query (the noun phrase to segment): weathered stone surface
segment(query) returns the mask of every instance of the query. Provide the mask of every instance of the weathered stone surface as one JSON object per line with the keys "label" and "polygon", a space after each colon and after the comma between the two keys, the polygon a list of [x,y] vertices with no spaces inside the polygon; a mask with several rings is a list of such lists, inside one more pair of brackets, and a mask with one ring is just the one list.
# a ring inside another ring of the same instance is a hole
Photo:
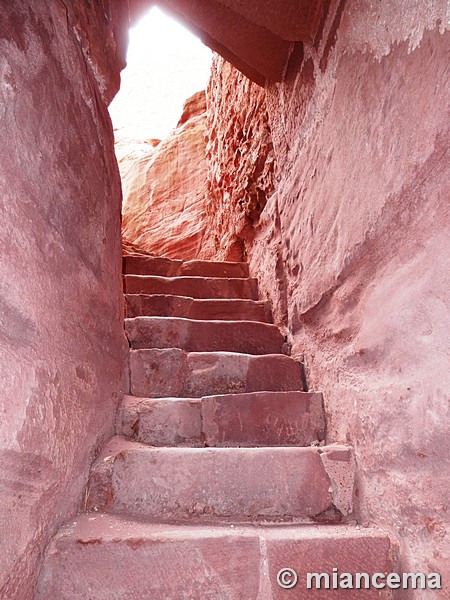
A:
{"label": "weathered stone surface", "polygon": [[232,299],[195,299],[184,296],[162,295],[125,294],[126,314],[129,318],[141,316],[153,316],[182,317],[192,319],[205,319],[238,320],[271,322],[271,313],[268,303],[250,300]]}
{"label": "weathered stone surface", "polygon": [[257,280],[252,278],[222,278],[190,277],[186,276],[169,278],[169,277],[126,275],[124,278],[124,288],[126,293],[131,294],[168,294],[198,298],[209,299],[213,298],[220,299],[247,299],[258,300]]}
{"label": "weathered stone surface", "polygon": [[[239,144],[229,128],[230,118],[237,114],[248,130],[260,121],[260,112],[267,111],[275,165],[274,190],[254,230],[243,236],[252,274],[258,276],[262,298],[271,298],[276,323],[289,333],[294,354],[306,355],[308,383],[323,390],[328,418],[328,441],[348,439],[355,447],[360,475],[358,489],[361,519],[373,519],[391,532],[400,545],[402,564],[412,571],[437,570],[450,579],[447,531],[450,525],[448,514],[450,451],[448,435],[450,374],[448,369],[449,275],[449,134],[448,95],[448,52],[450,36],[445,2],[427,2],[419,7],[414,1],[378,5],[352,0],[344,3],[332,1],[314,50],[295,48],[283,83],[246,96],[248,85],[225,66],[221,72],[214,71],[208,94],[212,142],[221,152],[221,178],[232,189],[245,180],[245,158],[246,142]],[[241,211],[231,215],[226,195],[221,205],[215,195],[209,215],[224,214],[223,233],[217,237],[219,257],[228,256]],[[252,149],[257,157],[260,143]],[[258,98],[259,114],[253,110]]]}
{"label": "weathered stone surface", "polygon": [[[212,600],[241,600],[245,598],[257,598],[260,574],[259,538],[250,532],[236,532],[233,528],[194,526],[189,527],[141,523],[136,523],[121,517],[99,514],[81,516],[60,531],[53,541],[41,575],[37,596],[37,600],[133,600],[149,598],[153,600],[178,600],[185,598]],[[67,563],[73,567],[67,570]]]}
{"label": "weathered stone surface", "polygon": [[[323,598],[325,593],[306,589],[305,575],[307,571],[319,572],[336,567],[341,572],[390,572],[392,568],[389,559],[390,546],[387,536],[375,529],[331,526],[323,527],[281,525],[271,526],[223,526],[152,524],[134,522],[119,516],[104,514],[91,514],[78,517],[63,528],[53,540],[41,574],[37,598],[43,600],[85,600],[92,597],[98,600],[132,600],[149,597],[155,600],[179,600],[183,598],[199,598],[207,600],[264,600],[268,598]],[[275,582],[278,571],[287,565],[299,571],[299,583],[292,591],[280,589]],[[362,597],[379,598],[370,591],[340,590],[329,593],[339,593],[356,600]],[[67,564],[73,565],[73,569],[67,569]]]}
{"label": "weathered stone surface", "polygon": [[118,409],[116,421],[116,433],[137,441],[155,446],[184,446],[199,447],[203,446],[202,434],[201,399],[197,398],[164,398],[160,399],[146,398],[139,398],[132,396],[125,396]]}
{"label": "weathered stone surface", "polygon": [[[231,394],[198,398],[137,398],[133,396],[125,396],[119,407],[116,423],[116,433],[137,441],[154,446],[178,446],[189,445],[194,447],[269,446],[306,446],[323,440],[325,431],[325,421],[323,411],[321,394],[298,392],[270,392],[264,391],[244,394]],[[325,464],[326,453],[322,453],[321,458]],[[334,466],[340,463],[333,461]]]}
{"label": "weathered stone surface", "polygon": [[[268,588],[272,600],[285,600],[289,595],[289,591],[281,588],[277,583],[277,573],[288,565],[298,573],[298,582],[291,592],[291,597],[307,600],[311,598],[349,598],[353,600],[365,599],[391,598],[391,591],[387,589],[382,591],[372,586],[368,589],[332,589],[333,569],[337,569],[338,575],[345,573],[367,573],[371,576],[376,573],[388,574],[395,569],[390,559],[390,540],[384,533],[369,529],[340,526],[339,528],[328,526],[324,528],[304,528],[290,529],[287,534],[281,529],[271,529],[267,536]],[[325,573],[330,575],[330,589],[326,590],[322,582],[322,589],[307,589],[307,573]]]}
{"label": "weathered stone surface", "polygon": [[175,317],[144,316],[125,320],[125,330],[132,349],[158,348],[180,348],[189,352],[215,352],[219,351],[236,352],[251,354],[271,354],[282,353],[284,340],[277,327],[270,324],[246,321],[194,320]]}
{"label": "weathered stone surface", "polygon": [[[401,563],[411,570],[440,571],[445,582],[450,577],[447,535],[449,484],[447,329],[448,317],[448,114],[448,16],[445,2],[375,3],[331,0],[313,49],[294,47],[283,83],[267,87],[254,109],[267,112],[276,166],[273,190],[254,232],[242,229],[240,215],[230,217],[222,231],[237,231],[247,245],[216,242],[224,254],[248,252],[253,272],[261,277],[264,294],[272,299],[278,322],[289,330],[295,351],[307,353],[308,380],[326,390],[330,440],[352,440],[361,470],[357,488],[361,517],[380,521],[399,542]],[[124,29],[117,28],[117,11],[124,10],[123,22],[128,22],[128,3],[10,1],[1,5],[0,67],[2,76],[0,119],[5,142],[0,149],[2,213],[1,379],[3,384],[1,471],[7,490],[1,494],[2,556],[0,560],[0,594],[11,600],[31,600],[38,561],[50,533],[76,508],[90,456],[108,433],[120,378],[120,351],[118,259],[119,185],[112,155],[112,138],[105,105],[119,85],[117,65],[123,61]],[[67,570],[61,579],[64,591],[42,592],[46,598],[78,593],[82,569]],[[232,166],[223,172],[224,188],[233,189]],[[237,597],[252,597],[254,581],[244,591],[239,587]],[[107,569],[102,579],[121,587],[113,574]],[[231,144],[228,150],[239,167],[239,152]],[[77,551],[99,547],[77,543]],[[161,597],[178,593],[162,587]],[[336,556],[344,556],[344,548],[337,545]],[[362,545],[359,557],[370,554]],[[257,158],[259,141],[251,150]]]}
{"label": "weathered stone surface", "polygon": [[270,392],[265,391],[245,394],[236,394],[202,397],[202,428],[205,444],[209,446],[236,446],[253,445],[257,446],[286,445],[306,446],[323,439],[325,431],[325,422],[322,405],[322,396],[318,393],[290,392]]}
{"label": "weathered stone surface", "polygon": [[135,256],[134,257],[138,255],[146,257],[148,257],[152,255],[143,251],[134,244],[126,239],[122,238],[122,253],[124,257],[131,255]]}
{"label": "weathered stone surface", "polygon": [[60,524],[77,510],[94,452],[111,435],[116,404],[120,396],[126,342],[122,330],[122,303],[120,288],[120,182],[113,151],[113,136],[105,102],[117,89],[124,41],[116,36],[119,15],[125,6],[115,2],[92,3],[78,2],[11,0],[0,3],[0,199],[0,374],[1,388],[0,411],[0,598],[7,600],[33,600],[36,575],[45,546]]}
{"label": "weathered stone surface", "polygon": [[277,82],[281,78],[289,55],[290,43],[286,41],[265,27],[258,24],[253,18],[248,19],[233,10],[218,0],[164,0],[164,5],[171,10],[176,18],[180,19],[214,50],[219,52],[244,72],[250,78],[264,86],[266,79]]}
{"label": "weathered stone surface", "polygon": [[143,250],[159,255],[175,258],[190,259],[199,257],[210,258],[211,254],[203,242],[204,220],[208,194],[206,184],[207,180],[205,134],[206,113],[193,116],[173,131],[170,136],[157,145],[149,144],[131,145],[130,150],[122,145],[118,147],[119,167],[122,175],[123,205],[122,233],[124,238]]}
{"label": "weathered stone surface", "polygon": [[213,519],[230,517],[239,520],[262,518],[273,519],[296,517],[313,517],[332,507],[330,480],[321,460],[318,448],[154,448],[115,436],[104,449],[93,467],[87,493],[87,507],[91,510],[101,510],[162,520],[185,519]]}
{"label": "weathered stone surface", "polygon": [[[145,189],[146,181],[146,167],[154,153],[156,147],[160,142],[160,140],[135,140],[125,139],[115,132],[117,136],[114,147],[117,160],[119,165],[123,195],[122,206],[130,193],[139,196],[141,190]],[[122,231],[122,250],[124,255],[152,256],[153,253],[145,251],[142,247],[135,242],[133,234],[127,237],[126,231]]]}
{"label": "weathered stone surface", "polygon": [[179,127],[185,123],[192,118],[205,114],[207,108],[206,103],[206,95],[203,89],[202,91],[197,92],[185,101],[183,105],[182,114],[176,126]]}
{"label": "weathered stone surface", "polygon": [[213,60],[212,75],[207,91],[208,101],[208,134],[207,155],[210,203],[208,204],[205,222],[206,231],[205,236],[214,246],[214,257],[218,259],[241,260],[245,253],[244,241],[253,235],[253,228],[273,191],[275,183],[275,160],[264,90],[250,81],[219,56]]}
{"label": "weathered stone surface", "polygon": [[150,349],[148,350],[130,350],[130,390],[133,395],[143,397],[199,397],[209,394],[219,394],[261,391],[294,391],[303,389],[300,365],[290,357],[279,355],[264,355],[258,356],[243,354],[220,352],[205,352],[191,353],[178,349]]}
{"label": "weathered stone surface", "polygon": [[257,23],[275,33],[283,39],[295,41],[309,41],[314,38],[325,3],[321,1],[301,0],[278,0],[274,2],[270,0],[245,1],[241,0],[219,0],[220,3],[225,5],[246,18]]}

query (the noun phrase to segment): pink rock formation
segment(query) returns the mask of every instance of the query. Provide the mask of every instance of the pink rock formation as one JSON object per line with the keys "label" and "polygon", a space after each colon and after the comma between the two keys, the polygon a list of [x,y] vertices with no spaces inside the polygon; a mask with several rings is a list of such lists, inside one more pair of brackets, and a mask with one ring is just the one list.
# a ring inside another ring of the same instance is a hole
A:
{"label": "pink rock formation", "polygon": [[120,236],[120,180],[114,157],[113,136],[105,102],[117,91],[123,39],[116,36],[119,18],[125,18],[118,3],[105,0],[101,3],[12,0],[0,3],[0,54],[1,58],[0,115],[2,142],[0,146],[0,250],[0,534],[2,549],[0,556],[0,598],[7,600],[30,600],[34,597],[36,577],[44,548],[61,523],[78,510],[90,463],[97,449],[111,433],[124,365],[122,320]]}
{"label": "pink rock formation", "polygon": [[[204,176],[192,175],[189,160],[170,172],[163,189],[179,189],[189,219],[166,219],[159,243],[190,233],[177,249],[228,256],[245,253],[297,355],[305,353],[309,384],[325,390],[328,442],[352,442],[359,469],[356,494],[358,518],[381,524],[399,546],[401,567],[409,571],[440,571],[445,586],[449,580],[449,450],[448,429],[449,214],[448,21],[445,2],[403,0],[399,3],[329,0],[320,19],[322,2],[279,2],[276,13],[256,12],[256,2],[170,0],[205,41],[256,81],[281,80],[260,90],[232,71],[217,71],[210,91],[209,146],[222,155],[220,178],[212,160],[202,165]],[[0,527],[2,538],[0,597],[10,600],[32,600],[45,546],[60,525],[80,508],[89,466],[113,429],[114,414],[123,386],[124,366],[120,264],[120,191],[107,104],[118,88],[128,25],[150,1],[103,2],[10,0],[0,4],[0,69],[1,169],[0,362],[2,389],[0,432]],[[224,354],[212,356],[168,348],[132,351],[132,391],[137,394],[196,394],[279,390],[280,380],[290,382],[284,389],[299,390],[302,383],[297,363],[293,358]],[[60,599],[69,588],[82,599],[90,592],[89,572],[100,585],[119,584],[117,570],[109,566],[125,552],[139,581],[139,593],[148,592],[148,569],[142,569],[143,557],[151,562],[162,544],[178,568],[180,555],[170,527],[135,529],[117,519],[98,520],[99,536],[93,535],[89,519],[81,517],[59,534],[50,548],[50,572],[59,567],[62,546],[76,558],[65,579],[49,578],[42,597]],[[373,545],[354,531],[349,540],[332,531],[318,554],[328,564],[337,556],[368,571],[384,562],[389,540],[379,536],[380,560],[372,560]],[[295,528],[291,540],[265,539],[270,580],[263,583],[276,598],[274,576],[288,547],[305,556],[315,535]],[[226,564],[223,529],[194,540],[181,534],[197,572],[204,563],[191,549],[202,547],[215,573]],[[205,115],[189,119],[166,147],[183,158],[204,156],[199,127]],[[240,196],[214,195],[203,234],[197,221],[207,212],[195,201],[208,196],[208,175],[230,194],[237,185]],[[243,557],[251,555],[255,573],[260,560],[260,540],[247,530],[243,537],[231,535]],[[264,174],[259,178],[266,204],[260,216],[249,208],[255,172]],[[243,561],[236,560],[238,598],[249,597],[248,579],[238,576]],[[158,178],[167,176],[167,159],[151,156]],[[100,547],[105,558],[94,572],[86,559]],[[296,31],[290,11],[296,4],[304,21]],[[209,233],[222,221],[222,230],[211,247]],[[229,122],[245,124],[241,142]],[[260,580],[251,574],[252,593],[258,595]],[[88,565],[81,586],[77,565]],[[133,218],[143,221],[137,204]],[[286,43],[301,39],[312,46]],[[130,219],[131,233],[141,228]],[[232,376],[223,381],[223,368]]]}
{"label": "pink rock formation", "polygon": [[205,214],[208,200],[205,135],[206,131],[205,92],[199,92],[186,102],[179,125],[168,138],[156,146],[149,144],[130,147],[121,143],[118,148],[119,167],[122,175],[123,199],[123,214],[122,229],[124,239],[141,249],[151,253],[169,257],[187,259],[199,257],[208,258],[211,253],[204,242]]}
{"label": "pink rock formation", "polygon": [[212,49],[220,54],[254,82],[264,85],[265,81],[278,81],[282,78],[291,47],[290,41],[303,41],[311,43],[315,38],[327,3],[322,0],[282,0],[274,3],[269,0],[252,0],[244,2],[240,0],[163,0],[161,4],[189,28]]}
{"label": "pink rock formation", "polygon": [[[314,51],[296,45],[283,82],[256,93],[240,75],[218,60],[209,89],[210,137],[220,160],[220,178],[231,191],[252,179],[252,168],[246,165],[249,141],[238,142],[231,119],[246,123],[246,130],[259,130],[262,113],[267,111],[276,164],[274,191],[255,226],[243,236],[252,274],[258,277],[263,296],[271,300],[277,323],[285,328],[296,355],[305,355],[308,383],[325,391],[329,441],[349,441],[355,445],[360,475],[357,492],[361,520],[376,520],[399,543],[402,566],[409,571],[437,571],[450,579],[448,538],[450,485],[447,473],[450,469],[448,340],[450,274],[449,152],[448,77],[448,53],[450,38],[444,4],[430,2],[426,12],[409,0],[390,7],[351,0],[345,4],[332,0]],[[214,195],[209,214],[214,229],[216,214],[225,233],[217,236],[218,256],[227,256],[234,246],[233,233],[241,228],[242,210],[226,193]],[[250,146],[254,156],[267,153],[262,140]],[[211,180],[219,170],[212,159]]]}
{"label": "pink rock formation", "polygon": [[274,159],[273,144],[268,119],[265,93],[263,89],[250,81],[220,57],[216,57],[213,64],[211,80],[207,90],[208,104],[208,136],[207,155],[210,201],[207,208],[206,230],[205,237],[214,248],[214,256],[227,260],[242,260],[245,256],[245,240],[253,235],[253,228],[274,189]]}

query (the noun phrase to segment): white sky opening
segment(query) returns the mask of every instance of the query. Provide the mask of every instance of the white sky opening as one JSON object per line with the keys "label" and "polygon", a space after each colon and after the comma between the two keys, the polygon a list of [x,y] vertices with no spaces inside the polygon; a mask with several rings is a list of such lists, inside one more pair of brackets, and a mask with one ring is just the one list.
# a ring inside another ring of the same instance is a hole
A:
{"label": "white sky opening", "polygon": [[164,139],[176,125],[181,115],[184,101],[196,92],[206,88],[211,69],[212,53],[202,42],[181,25],[154,6],[130,31],[130,40],[127,55],[127,66],[121,74],[121,88],[109,108],[115,132],[116,139],[143,140],[154,138]]}

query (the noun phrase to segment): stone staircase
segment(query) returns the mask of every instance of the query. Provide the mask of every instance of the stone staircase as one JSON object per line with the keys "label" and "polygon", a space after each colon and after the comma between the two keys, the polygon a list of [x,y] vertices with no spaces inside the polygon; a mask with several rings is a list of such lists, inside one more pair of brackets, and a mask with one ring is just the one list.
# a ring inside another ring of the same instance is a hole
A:
{"label": "stone staircase", "polygon": [[[300,364],[288,355],[285,340],[271,321],[269,307],[258,299],[257,282],[249,277],[246,263],[185,262],[151,257],[129,256],[124,259],[126,312],[125,328],[130,342],[130,394],[125,396],[117,412],[116,435],[105,447],[92,466],[83,513],[61,529],[50,544],[42,567],[37,596],[38,600],[271,600],[291,598],[380,598],[380,590],[306,590],[306,572],[372,573],[389,571],[389,539],[380,531],[351,524],[354,466],[350,448],[338,445],[324,446],[325,424],[321,393],[303,392]],[[295,589],[283,589],[277,582],[278,572],[288,566],[299,574]]]}

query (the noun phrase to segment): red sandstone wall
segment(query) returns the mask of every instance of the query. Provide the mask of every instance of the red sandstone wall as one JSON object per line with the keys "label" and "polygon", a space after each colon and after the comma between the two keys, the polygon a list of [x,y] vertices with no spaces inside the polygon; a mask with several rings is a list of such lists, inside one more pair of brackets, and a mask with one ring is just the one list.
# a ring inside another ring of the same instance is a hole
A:
{"label": "red sandstone wall", "polygon": [[[80,507],[88,469],[93,456],[112,430],[113,416],[121,387],[123,348],[120,261],[120,181],[114,159],[112,130],[105,103],[117,89],[120,39],[114,35],[115,14],[107,2],[89,3],[52,1],[12,0],[0,4],[0,222],[0,392],[0,599],[31,600],[42,549],[59,524]],[[93,29],[100,39],[89,37]]]}
{"label": "red sandstone wall", "polygon": [[212,73],[207,92],[208,104],[208,141],[206,149],[206,158],[208,166],[208,185],[210,201],[207,206],[206,227],[205,237],[213,248],[215,259],[245,260],[245,241],[252,238],[254,226],[274,189],[274,155],[264,89],[251,81],[222,58],[216,55],[212,68]]}
{"label": "red sandstone wall", "polygon": [[[295,48],[284,81],[261,92],[247,91],[248,83],[226,66],[215,74],[208,93],[213,142],[219,149],[222,179],[230,190],[241,185],[246,157],[239,157],[248,146],[257,154],[259,142],[239,144],[234,132],[230,134],[230,120],[256,124],[267,109],[276,165],[275,188],[258,222],[242,238],[254,274],[259,277],[261,292],[272,300],[277,321],[287,329],[295,355],[305,355],[309,385],[325,392],[328,421],[328,440],[353,443],[359,468],[356,492],[361,521],[374,521],[388,530],[399,545],[401,569],[441,572],[447,587],[450,580],[450,495],[449,388],[450,259],[449,62],[450,35],[445,1],[376,3],[365,0],[331,1],[328,17],[313,49]],[[239,199],[231,207],[226,194],[211,211],[219,214],[224,235],[219,238],[218,256],[226,256],[234,246],[229,233],[241,228],[242,216]],[[397,598],[422,598],[421,592],[398,592]],[[217,167],[212,160],[211,179],[215,179]],[[217,99],[227,93],[228,105]]]}

